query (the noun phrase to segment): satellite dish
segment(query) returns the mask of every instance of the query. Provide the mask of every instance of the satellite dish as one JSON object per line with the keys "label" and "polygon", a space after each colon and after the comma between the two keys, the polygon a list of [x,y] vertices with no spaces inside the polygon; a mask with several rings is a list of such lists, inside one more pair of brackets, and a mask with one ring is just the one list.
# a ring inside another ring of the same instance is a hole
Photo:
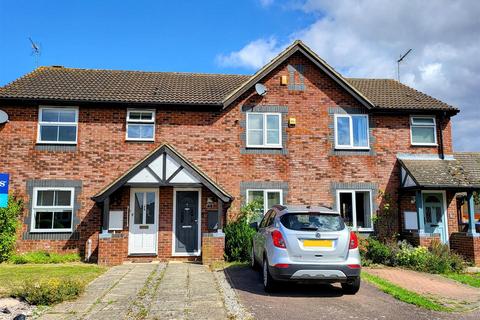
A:
{"label": "satellite dish", "polygon": [[257,83],[255,86],[256,93],[261,96],[265,96],[267,94],[267,90],[266,86],[260,83]]}
{"label": "satellite dish", "polygon": [[1,110],[0,111],[0,124],[1,124],[5,123],[9,121],[8,119],[8,115],[5,111]]}

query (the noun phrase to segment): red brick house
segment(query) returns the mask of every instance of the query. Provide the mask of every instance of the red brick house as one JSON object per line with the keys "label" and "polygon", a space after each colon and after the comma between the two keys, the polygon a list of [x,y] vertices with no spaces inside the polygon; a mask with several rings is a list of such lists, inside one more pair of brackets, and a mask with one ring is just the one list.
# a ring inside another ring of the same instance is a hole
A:
{"label": "red brick house", "polygon": [[[338,210],[352,227],[362,233],[397,232],[414,242],[427,244],[435,237],[480,264],[480,241],[475,229],[473,190],[480,189],[480,156],[476,154],[453,153],[450,118],[460,110],[393,80],[344,78],[301,42],[297,41],[252,76],[207,74],[73,69],[61,67],[42,67],[0,88],[0,109],[9,114],[9,122],[0,125],[0,172],[10,173],[10,192],[23,198],[26,205],[17,250],[78,251],[90,260],[111,264],[132,260],[202,259],[207,263],[223,256],[222,226],[237,214],[242,204],[256,198],[262,199],[265,208],[278,203],[324,205]],[[394,211],[394,219],[383,219],[381,190],[390,196]]]}

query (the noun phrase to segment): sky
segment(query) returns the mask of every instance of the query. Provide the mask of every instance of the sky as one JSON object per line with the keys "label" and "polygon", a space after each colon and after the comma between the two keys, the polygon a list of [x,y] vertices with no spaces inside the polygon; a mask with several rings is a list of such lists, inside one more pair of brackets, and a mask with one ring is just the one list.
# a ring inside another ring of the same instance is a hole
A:
{"label": "sky", "polygon": [[347,77],[396,78],[398,56],[411,48],[411,52],[401,64],[400,78],[402,82],[461,109],[461,113],[453,118],[454,151],[480,151],[480,0],[335,0],[261,0],[223,1],[95,0],[0,0],[0,87],[35,69],[36,63],[28,38],[32,38],[40,47],[39,65],[59,65],[82,68],[252,74],[297,38],[301,39],[338,71]]}

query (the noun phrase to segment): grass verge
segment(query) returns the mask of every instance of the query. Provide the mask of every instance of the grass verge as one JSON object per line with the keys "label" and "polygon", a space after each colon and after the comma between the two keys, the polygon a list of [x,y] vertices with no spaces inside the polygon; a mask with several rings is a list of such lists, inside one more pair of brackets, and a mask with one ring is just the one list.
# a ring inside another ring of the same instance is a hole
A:
{"label": "grass verge", "polygon": [[65,281],[79,282],[84,284],[88,283],[103,273],[107,269],[95,265],[76,263],[70,264],[24,264],[20,265],[4,264],[0,264],[0,297],[3,297],[18,294],[18,288],[22,287],[26,284],[44,283],[50,281],[54,282],[58,280]]}
{"label": "grass verge", "polygon": [[480,274],[470,274],[466,273],[456,274],[453,273],[449,274],[443,274],[441,275],[448,278],[459,282],[473,287],[480,288]]}
{"label": "grass verge", "polygon": [[429,310],[449,312],[453,311],[452,309],[441,304],[429,298],[414,292],[408,290],[393,284],[386,280],[363,271],[362,274],[362,279],[372,284],[384,292],[391,295],[395,298],[406,303],[412,304]]}
{"label": "grass verge", "polygon": [[8,261],[13,264],[42,264],[59,263],[80,262],[80,257],[78,253],[68,253],[64,254],[52,253],[41,251],[36,251],[32,252],[29,252],[21,254],[15,254],[10,257]]}

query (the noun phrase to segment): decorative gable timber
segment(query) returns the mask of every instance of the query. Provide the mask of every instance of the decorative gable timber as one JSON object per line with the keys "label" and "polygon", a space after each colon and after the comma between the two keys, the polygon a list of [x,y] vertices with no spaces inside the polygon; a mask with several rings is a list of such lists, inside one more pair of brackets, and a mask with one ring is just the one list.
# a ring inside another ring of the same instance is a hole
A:
{"label": "decorative gable timber", "polygon": [[408,171],[402,166],[401,169],[401,187],[404,188],[413,187],[417,187],[418,185],[414,180],[414,179]]}
{"label": "decorative gable timber", "polygon": [[297,52],[301,53],[316,65],[320,69],[324,72],[334,81],[350,94],[364,106],[369,109],[376,107],[371,101],[344,78],[300,40],[296,40],[293,44],[288,47],[272,60],[258,71],[250,78],[229,94],[223,101],[223,108],[226,108],[243,94],[266,76],[287,59]]}
{"label": "decorative gable timber", "polygon": [[148,155],[95,195],[91,199],[97,202],[102,202],[122,186],[151,187],[172,186],[179,187],[183,186],[202,185],[210,190],[224,202],[232,201],[233,197],[224,190],[197,167],[183,156],[171,146],[167,144],[163,144],[154,150]]}

